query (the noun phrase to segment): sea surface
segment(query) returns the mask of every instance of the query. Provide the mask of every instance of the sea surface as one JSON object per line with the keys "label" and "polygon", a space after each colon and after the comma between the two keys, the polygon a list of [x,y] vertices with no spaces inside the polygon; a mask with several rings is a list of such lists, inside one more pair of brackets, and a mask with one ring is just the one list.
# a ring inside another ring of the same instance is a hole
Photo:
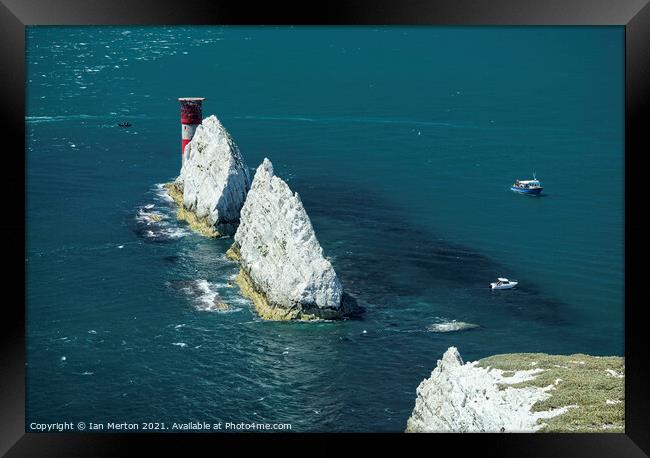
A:
{"label": "sea surface", "polygon": [[[290,423],[293,431],[403,431],[415,401],[416,389],[449,346],[456,346],[467,362],[498,353],[535,352],[623,355],[624,333],[624,28],[612,27],[28,27],[27,36],[26,182],[27,427],[32,422],[247,422]],[[231,282],[239,268],[224,256],[233,239],[209,240],[195,234],[178,220],[160,185],[178,176],[181,158],[178,96],[205,96],[204,115],[216,114],[233,136],[252,170],[267,156],[278,174],[301,196],[319,240],[345,288],[367,310],[362,318],[337,322],[294,323],[261,321]],[[534,171],[546,189],[540,198],[516,195],[508,189],[514,179],[530,179]],[[487,285],[499,275],[520,281],[517,290],[492,292]],[[445,332],[454,320],[479,325],[471,330]],[[215,300],[229,304],[228,312],[214,307]]]}

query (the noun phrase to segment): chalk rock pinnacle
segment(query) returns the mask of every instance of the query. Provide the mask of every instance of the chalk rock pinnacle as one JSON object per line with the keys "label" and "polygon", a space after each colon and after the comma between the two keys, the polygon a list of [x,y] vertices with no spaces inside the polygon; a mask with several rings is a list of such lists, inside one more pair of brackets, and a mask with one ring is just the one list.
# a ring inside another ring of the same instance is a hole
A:
{"label": "chalk rock pinnacle", "polygon": [[239,260],[241,267],[238,283],[245,294],[252,298],[258,312],[264,319],[328,319],[341,317],[346,311],[341,284],[331,264],[323,255],[323,251],[316,237],[311,223],[298,194],[293,192],[285,182],[274,174],[273,164],[265,158],[257,170],[241,213],[241,221],[234,238],[235,242],[228,255]]}
{"label": "chalk rock pinnacle", "polygon": [[[199,223],[203,223],[213,229],[216,235],[233,235],[239,222],[240,212],[251,184],[250,175],[239,149],[228,132],[216,117],[212,115],[205,119],[197,128],[194,136],[185,149],[185,159],[179,176],[174,183],[178,192],[182,190],[182,205],[184,209],[194,214]],[[192,226],[191,218],[183,218],[188,220]]]}
{"label": "chalk rock pinnacle", "polygon": [[406,432],[533,432],[543,427],[537,420],[541,418],[549,418],[565,413],[568,408],[560,408],[547,411],[532,412],[531,407],[537,402],[550,398],[549,389],[532,386],[517,388],[508,386],[533,379],[544,370],[538,369],[516,371],[512,374],[504,375],[504,371],[492,368],[477,367],[478,362],[471,362],[464,364],[457,349],[451,346],[438,362],[430,377],[421,382],[417,389],[417,395],[414,409],[407,423]]}

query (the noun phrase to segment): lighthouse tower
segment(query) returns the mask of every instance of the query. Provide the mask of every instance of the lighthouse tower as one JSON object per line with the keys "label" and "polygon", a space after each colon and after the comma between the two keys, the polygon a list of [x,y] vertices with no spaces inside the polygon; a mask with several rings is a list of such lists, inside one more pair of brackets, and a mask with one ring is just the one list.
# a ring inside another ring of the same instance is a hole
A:
{"label": "lighthouse tower", "polygon": [[202,103],[206,98],[194,97],[179,98],[181,106],[182,141],[182,163],[184,164],[186,157],[184,154],[185,147],[190,142],[193,137],[197,127],[202,121]]}

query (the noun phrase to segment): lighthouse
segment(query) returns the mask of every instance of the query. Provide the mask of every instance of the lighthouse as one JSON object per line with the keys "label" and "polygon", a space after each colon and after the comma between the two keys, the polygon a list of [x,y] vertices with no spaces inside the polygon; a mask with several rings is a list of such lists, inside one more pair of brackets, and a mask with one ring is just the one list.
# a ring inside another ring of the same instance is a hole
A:
{"label": "lighthouse", "polygon": [[193,137],[197,127],[202,121],[202,102],[206,99],[199,97],[184,97],[179,99],[181,106],[182,143],[182,163],[184,164],[186,157],[184,153],[186,145],[190,142]]}

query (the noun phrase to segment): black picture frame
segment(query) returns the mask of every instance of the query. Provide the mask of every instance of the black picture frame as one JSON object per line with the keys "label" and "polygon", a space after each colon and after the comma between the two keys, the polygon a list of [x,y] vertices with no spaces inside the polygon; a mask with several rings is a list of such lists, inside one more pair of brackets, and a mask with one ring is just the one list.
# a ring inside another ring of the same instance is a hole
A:
{"label": "black picture frame", "polygon": [[[4,286],[14,292],[11,300],[3,301],[0,368],[0,452],[9,456],[109,456],[141,450],[149,454],[187,454],[198,445],[220,454],[244,453],[252,447],[269,454],[268,446],[282,446],[282,456],[307,453],[322,455],[345,453],[406,452],[415,447],[441,454],[446,446],[461,453],[469,449],[500,456],[647,456],[650,450],[648,353],[642,309],[648,302],[642,287],[646,269],[641,266],[644,251],[641,218],[647,207],[643,194],[642,168],[638,166],[648,141],[648,123],[650,68],[650,7],[645,0],[462,0],[392,1],[384,0],[266,3],[185,0],[180,2],[170,0],[112,1],[90,0],[0,0],[0,76],[3,92],[0,108],[4,138],[10,142],[4,152],[5,205],[10,207],[1,227],[5,255],[12,263],[5,263]],[[31,25],[108,25],[254,24],[399,25],[619,25],[625,27],[625,294],[626,433],[622,434],[301,434],[156,434],[25,433],[25,287],[25,248],[25,202],[18,190],[24,189],[25,113],[25,27]]]}

